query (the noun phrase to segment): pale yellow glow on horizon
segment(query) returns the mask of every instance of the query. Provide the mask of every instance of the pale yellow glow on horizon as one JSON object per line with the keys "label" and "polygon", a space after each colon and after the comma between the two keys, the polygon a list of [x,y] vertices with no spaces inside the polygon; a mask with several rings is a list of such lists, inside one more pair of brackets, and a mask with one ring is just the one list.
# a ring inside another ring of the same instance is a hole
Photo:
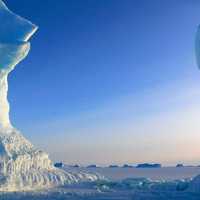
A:
{"label": "pale yellow glow on horizon", "polygon": [[[92,113],[78,120],[74,120],[71,126],[64,126],[65,122],[62,123],[56,122],[54,128],[50,126],[47,131],[52,131],[51,137],[48,136],[48,142],[44,146],[45,137],[41,144],[37,142],[40,147],[46,148],[54,160],[62,160],[68,163],[90,164],[95,163],[103,165],[115,163],[120,164],[126,163],[135,164],[143,162],[159,162],[165,165],[170,165],[178,163],[195,164],[200,164],[200,125],[199,121],[200,117],[200,90],[197,86],[193,87],[173,88],[174,87],[156,89],[148,92],[139,98],[128,97],[126,101],[121,101],[120,104],[114,103],[110,106],[103,108],[99,112]],[[56,127],[59,127],[59,131],[63,129],[65,131],[57,132],[55,140]],[[150,109],[140,116],[144,109]],[[144,107],[144,101],[150,103]],[[133,100],[134,104],[130,104]]]}

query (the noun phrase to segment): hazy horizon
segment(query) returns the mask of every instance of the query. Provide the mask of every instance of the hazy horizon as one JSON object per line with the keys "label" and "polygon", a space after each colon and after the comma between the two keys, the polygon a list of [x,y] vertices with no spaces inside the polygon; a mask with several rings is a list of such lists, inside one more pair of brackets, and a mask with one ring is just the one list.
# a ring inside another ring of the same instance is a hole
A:
{"label": "hazy horizon", "polygon": [[174,165],[178,163],[193,164],[200,164],[200,125],[199,121],[200,111],[200,72],[195,64],[194,45],[195,34],[200,20],[200,3],[196,0],[189,2],[184,0],[172,1],[147,0],[103,1],[82,0],[56,2],[49,0],[44,1],[36,0],[4,0],[9,8],[20,15],[32,20],[39,28],[37,34],[33,37],[31,53],[17,68],[9,77],[9,98],[11,109],[10,115],[13,124],[22,131],[27,138],[31,140],[33,144],[48,152],[53,160],[57,161],[61,160],[70,164],[115,164],[150,162],[157,162],[166,165]]}

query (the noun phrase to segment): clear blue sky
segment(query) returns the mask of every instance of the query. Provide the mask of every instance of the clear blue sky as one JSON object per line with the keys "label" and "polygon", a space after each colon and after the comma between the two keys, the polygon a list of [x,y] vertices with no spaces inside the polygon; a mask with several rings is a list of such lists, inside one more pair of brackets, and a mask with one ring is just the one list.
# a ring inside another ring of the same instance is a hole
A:
{"label": "clear blue sky", "polygon": [[23,61],[9,77],[9,98],[11,106],[11,118],[14,125],[18,128],[37,146],[48,151],[54,160],[63,160],[69,163],[97,163],[102,164],[113,163],[162,162],[166,164],[173,164],[177,162],[194,163],[200,162],[200,127],[199,123],[200,113],[200,72],[196,67],[194,55],[194,38],[197,27],[200,22],[200,2],[196,0],[151,0],[61,0],[57,1],[49,0],[4,0],[11,10],[38,25],[39,29],[32,39],[32,49],[27,59]]}

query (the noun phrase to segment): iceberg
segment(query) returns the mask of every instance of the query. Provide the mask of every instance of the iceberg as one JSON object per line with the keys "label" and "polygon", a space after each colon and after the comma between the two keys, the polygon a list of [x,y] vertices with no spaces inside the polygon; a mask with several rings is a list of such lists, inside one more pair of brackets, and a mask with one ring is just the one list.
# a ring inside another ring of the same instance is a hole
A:
{"label": "iceberg", "polygon": [[18,63],[24,59],[28,55],[30,48],[30,44],[29,40],[36,31],[38,27],[27,20],[15,14],[8,9],[4,3],[0,0],[0,191],[9,191],[32,190],[57,186],[82,182],[95,181],[102,178],[98,175],[82,171],[74,172],[60,169],[55,167],[49,158],[48,154],[36,148],[15,128],[12,125],[9,118],[9,103],[7,98],[8,88],[8,76]]}
{"label": "iceberg", "polygon": [[196,34],[195,43],[195,48],[196,60],[199,70],[200,68],[200,26],[199,24]]}

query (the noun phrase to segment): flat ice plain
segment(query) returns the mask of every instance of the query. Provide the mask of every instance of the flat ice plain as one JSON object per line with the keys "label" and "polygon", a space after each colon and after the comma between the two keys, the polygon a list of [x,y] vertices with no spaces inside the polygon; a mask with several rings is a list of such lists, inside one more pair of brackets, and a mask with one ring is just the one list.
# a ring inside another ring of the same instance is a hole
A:
{"label": "flat ice plain", "polygon": [[120,168],[122,167],[114,168],[101,167],[99,168],[90,168],[89,170],[92,172],[99,173],[110,179],[115,181],[124,179],[129,178],[142,178],[140,177],[149,178],[154,181],[157,180],[162,180],[171,181],[175,180],[180,179],[192,178],[200,174],[200,167],[172,167],[152,168]]}
{"label": "flat ice plain", "polygon": [[[47,190],[43,190],[31,192],[0,193],[0,199],[7,200],[77,200],[200,200],[200,192],[196,191],[192,191],[190,187],[192,178],[200,174],[200,167],[184,167],[180,168],[170,167],[165,167],[161,168],[139,168],[141,169],[133,168],[82,168],[80,169],[89,172],[98,173],[105,176],[106,180],[81,184],[60,187]],[[68,171],[79,171],[79,168],[63,167]]]}

